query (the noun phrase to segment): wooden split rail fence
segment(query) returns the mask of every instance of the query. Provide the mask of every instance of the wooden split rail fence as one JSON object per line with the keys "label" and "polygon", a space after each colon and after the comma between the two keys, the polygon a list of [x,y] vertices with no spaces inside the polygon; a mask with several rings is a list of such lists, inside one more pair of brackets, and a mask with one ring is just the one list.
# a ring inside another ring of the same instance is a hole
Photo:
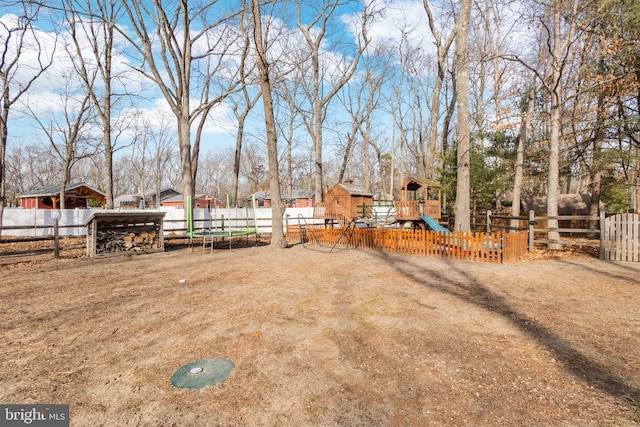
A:
{"label": "wooden split rail fence", "polygon": [[479,261],[499,263],[514,260],[526,253],[528,249],[528,236],[526,231],[511,233],[443,233],[425,230],[420,230],[393,228],[354,228],[350,231],[345,232],[344,228],[332,228],[314,224],[313,225],[291,226],[287,227],[287,237],[290,242],[299,241],[319,244],[324,246],[345,248],[349,247],[370,250],[378,250],[386,252],[469,259]]}

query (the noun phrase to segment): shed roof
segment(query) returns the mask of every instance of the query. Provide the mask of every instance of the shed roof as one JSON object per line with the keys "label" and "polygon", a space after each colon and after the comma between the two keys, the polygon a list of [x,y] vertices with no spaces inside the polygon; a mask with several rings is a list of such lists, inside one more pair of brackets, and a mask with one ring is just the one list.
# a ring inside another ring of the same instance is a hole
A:
{"label": "shed roof", "polygon": [[350,195],[355,196],[362,196],[373,197],[373,193],[368,191],[362,187],[351,185],[340,183],[338,183],[334,188],[339,186],[340,187],[349,193]]}
{"label": "shed roof", "polygon": [[163,219],[166,213],[164,212],[151,211],[145,210],[147,211],[121,212],[106,212],[102,211],[93,213],[89,219],[85,222],[85,226],[89,225],[94,219],[102,223],[110,223],[117,224],[128,223],[135,224],[152,222],[154,221]]}

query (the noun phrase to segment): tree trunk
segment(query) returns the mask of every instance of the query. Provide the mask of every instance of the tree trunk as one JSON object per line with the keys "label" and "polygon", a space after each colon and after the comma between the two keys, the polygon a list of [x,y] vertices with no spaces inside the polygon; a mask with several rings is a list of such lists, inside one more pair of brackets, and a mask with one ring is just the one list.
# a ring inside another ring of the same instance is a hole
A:
{"label": "tree trunk", "polygon": [[454,207],[455,217],[455,231],[467,232],[471,230],[470,205],[470,147],[469,90],[469,62],[468,33],[471,8],[471,0],[462,0],[460,4],[460,13],[459,20],[456,26],[456,47],[455,56],[457,72],[458,117],[457,177],[456,198]]}
{"label": "tree trunk", "polygon": [[[561,249],[560,240],[560,236],[558,230],[559,223],[557,218],[558,214],[559,157],[560,119],[560,112],[559,95],[557,90],[552,90],[552,104],[551,108],[550,121],[549,162],[547,190],[547,198],[548,232],[547,236],[548,244],[548,249],[557,250]],[[554,71],[554,79],[556,74]]]}
{"label": "tree trunk", "polygon": [[[520,214],[522,188],[524,168],[524,158],[528,129],[532,120],[535,106],[535,96],[536,88],[532,87],[528,95],[527,109],[522,120],[518,141],[515,166],[513,186],[513,195],[511,211],[511,216],[519,216]],[[519,226],[519,219],[510,219],[511,232],[516,231],[515,228]]]}
{"label": "tree trunk", "polygon": [[561,108],[560,101],[562,72],[561,71],[561,60],[562,50],[560,30],[560,23],[561,17],[559,4],[555,3],[553,14],[553,27],[552,76],[550,94],[551,98],[550,121],[549,160],[547,191],[547,210],[548,220],[547,245],[548,249],[555,250],[561,249],[558,217],[559,167],[559,151],[561,119]]}
{"label": "tree trunk", "polygon": [[[594,136],[592,152],[591,179],[591,196],[589,210],[589,215],[598,219],[601,193],[602,166],[602,149],[605,136],[605,101],[606,95],[602,89],[598,94],[597,110],[596,115],[596,126]],[[589,230],[594,231],[598,230],[598,220],[593,220],[589,222]],[[594,239],[598,238],[598,234],[594,233],[590,236]]]}
{"label": "tree trunk", "polygon": [[184,116],[178,118],[178,129],[179,147],[181,170],[183,201],[183,207],[185,214],[185,218],[190,218],[192,215],[193,206],[192,205],[192,200],[194,192],[194,184],[192,180],[191,155],[190,133],[188,116],[185,118]]}
{"label": "tree trunk", "polygon": [[[7,123],[9,112],[9,108],[3,101],[2,106],[2,111],[0,111],[0,227],[3,225],[3,214],[6,203],[6,179],[5,181],[6,173],[6,151],[8,135],[8,130]],[[5,86],[6,96],[2,95],[4,100],[8,97],[8,86]],[[2,230],[0,229],[0,237],[2,234]]]}
{"label": "tree trunk", "polygon": [[[315,133],[313,141],[314,153],[314,188],[317,202],[324,202],[323,165],[323,134],[322,130],[323,120],[322,108],[317,91],[314,93],[315,99],[314,103],[315,109]],[[314,80],[319,79],[319,78],[314,71]],[[315,87],[319,87],[319,81]]]}
{"label": "tree trunk", "polygon": [[272,97],[272,91],[269,73],[269,66],[266,55],[266,48],[262,38],[262,34],[260,5],[258,0],[251,0],[253,14],[254,30],[254,42],[256,50],[256,59],[259,71],[266,127],[269,171],[268,173],[271,196],[272,208],[272,237],[270,247],[277,249],[287,248],[287,243],[284,235],[283,226],[284,205],[283,206],[280,188],[277,143],[277,138],[274,109]]}
{"label": "tree trunk", "polygon": [[239,181],[242,147],[244,135],[244,116],[242,115],[238,117],[238,131],[236,137],[236,143],[234,155],[233,173],[232,180],[232,194],[231,201],[232,205],[237,207],[239,205],[237,203],[239,195]]}

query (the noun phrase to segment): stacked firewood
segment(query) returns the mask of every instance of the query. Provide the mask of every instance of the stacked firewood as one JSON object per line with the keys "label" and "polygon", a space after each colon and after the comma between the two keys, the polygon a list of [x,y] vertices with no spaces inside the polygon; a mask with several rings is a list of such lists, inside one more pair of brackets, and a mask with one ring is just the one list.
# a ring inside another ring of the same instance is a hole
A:
{"label": "stacked firewood", "polygon": [[97,239],[96,244],[96,254],[104,253],[130,251],[141,251],[158,248],[160,243],[155,230],[134,232],[130,231],[106,230],[99,230],[96,235]]}

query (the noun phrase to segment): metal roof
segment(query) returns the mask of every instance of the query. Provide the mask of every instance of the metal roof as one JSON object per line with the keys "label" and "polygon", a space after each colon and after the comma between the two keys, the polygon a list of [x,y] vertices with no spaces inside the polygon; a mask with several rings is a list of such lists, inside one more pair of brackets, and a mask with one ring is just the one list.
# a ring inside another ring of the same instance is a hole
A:
{"label": "metal roof", "polygon": [[123,212],[106,212],[102,211],[93,213],[89,219],[85,222],[85,226],[89,225],[94,219],[102,223],[121,224],[125,223],[130,224],[143,224],[163,219],[166,213],[164,212],[150,211]]}

